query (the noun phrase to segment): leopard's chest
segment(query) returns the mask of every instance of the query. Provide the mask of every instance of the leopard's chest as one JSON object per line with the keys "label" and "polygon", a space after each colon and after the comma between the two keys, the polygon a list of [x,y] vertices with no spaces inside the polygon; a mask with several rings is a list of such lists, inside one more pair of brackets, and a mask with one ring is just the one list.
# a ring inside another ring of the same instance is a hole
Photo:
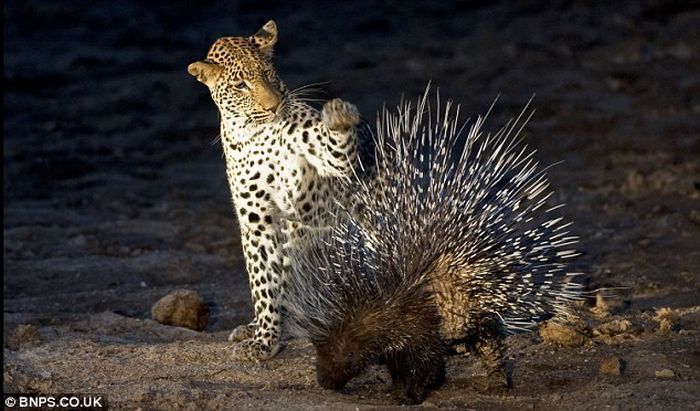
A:
{"label": "leopard's chest", "polygon": [[225,150],[227,162],[227,172],[234,200],[237,204],[248,205],[272,204],[287,217],[293,215],[307,196],[309,187],[309,182],[318,178],[315,170],[298,150],[292,142],[287,140],[283,134],[276,128],[257,133],[244,144],[237,145]]}

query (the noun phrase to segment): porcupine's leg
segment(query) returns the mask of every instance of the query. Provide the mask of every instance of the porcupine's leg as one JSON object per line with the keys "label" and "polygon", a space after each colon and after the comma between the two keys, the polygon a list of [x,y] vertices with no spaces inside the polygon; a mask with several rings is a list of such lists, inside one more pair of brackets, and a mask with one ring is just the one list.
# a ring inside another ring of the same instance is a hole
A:
{"label": "porcupine's leg", "polygon": [[484,378],[478,379],[475,388],[479,390],[487,390],[495,388],[506,388],[510,386],[510,377],[507,372],[505,365],[505,348],[500,330],[500,323],[497,318],[490,316],[486,316],[479,321],[479,331],[474,346],[477,353],[481,359],[483,364],[487,370],[487,374]]}
{"label": "porcupine's leg", "polygon": [[430,390],[438,387],[444,382],[445,374],[445,366],[443,354],[428,351],[419,353],[411,352],[413,350],[406,350],[396,354],[387,360],[387,364],[392,380],[392,390],[394,394],[402,403],[411,404],[416,404],[422,402]]}
{"label": "porcupine's leg", "polygon": [[487,390],[493,388],[506,388],[510,386],[510,378],[506,370],[504,359],[505,351],[504,346],[500,338],[487,341],[481,342],[476,345],[477,352],[481,358],[484,365],[487,369],[487,375],[482,384],[482,388]]}

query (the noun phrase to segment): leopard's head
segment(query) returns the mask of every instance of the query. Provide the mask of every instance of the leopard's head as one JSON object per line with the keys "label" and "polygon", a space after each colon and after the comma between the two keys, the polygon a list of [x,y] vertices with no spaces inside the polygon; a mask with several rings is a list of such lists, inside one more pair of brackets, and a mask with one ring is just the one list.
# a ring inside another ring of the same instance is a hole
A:
{"label": "leopard's head", "polygon": [[272,121],[283,111],[284,99],[287,92],[286,86],[281,82],[272,63],[273,48],[277,40],[277,26],[271,19],[257,33],[248,37],[224,37],[219,39],[211,46],[206,59],[188,65],[188,72],[209,88],[213,99],[218,106],[224,120],[236,118],[240,118],[260,124]]}

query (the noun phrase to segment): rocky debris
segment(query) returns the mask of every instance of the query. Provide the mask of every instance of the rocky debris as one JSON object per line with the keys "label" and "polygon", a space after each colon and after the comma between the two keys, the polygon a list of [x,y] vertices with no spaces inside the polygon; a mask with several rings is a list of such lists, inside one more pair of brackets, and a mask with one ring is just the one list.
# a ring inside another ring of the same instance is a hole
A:
{"label": "rocky debris", "polygon": [[616,319],[611,321],[603,323],[597,326],[592,330],[592,334],[595,340],[607,345],[616,345],[622,343],[623,341],[634,340],[644,330],[627,319]]}
{"label": "rocky debris", "polygon": [[565,324],[551,321],[542,324],[539,329],[539,333],[544,342],[551,343],[567,347],[575,347],[582,346],[588,339],[584,332],[587,326],[582,323],[584,322]]}
{"label": "rocky debris", "polygon": [[595,298],[595,305],[590,310],[597,318],[602,319],[609,317],[613,313],[618,311],[623,307],[625,303],[622,295],[615,292],[607,292],[609,291],[604,289],[597,292]]}
{"label": "rocky debris", "polygon": [[675,378],[677,376],[676,375],[672,370],[668,369],[661,369],[663,370],[659,370],[655,371],[655,376],[656,378],[667,379]]}
{"label": "rocky debris", "polygon": [[622,374],[624,367],[624,361],[617,357],[611,356],[603,359],[600,364],[599,369],[600,374],[616,376],[620,376]]}
{"label": "rocky debris", "polygon": [[678,327],[680,319],[680,314],[670,308],[667,307],[663,307],[656,310],[655,320],[659,322],[659,327],[658,332],[662,334],[669,334]]}
{"label": "rocky debris", "polygon": [[11,331],[7,336],[5,340],[5,347],[16,351],[28,346],[38,345],[42,340],[37,327],[31,324],[20,324]]}
{"label": "rocky debris", "polygon": [[204,304],[203,300],[197,292],[185,289],[174,291],[163,297],[154,304],[151,310],[151,315],[154,320],[162,324],[183,327],[198,331],[201,331],[205,329],[209,319],[209,310],[208,306]]}

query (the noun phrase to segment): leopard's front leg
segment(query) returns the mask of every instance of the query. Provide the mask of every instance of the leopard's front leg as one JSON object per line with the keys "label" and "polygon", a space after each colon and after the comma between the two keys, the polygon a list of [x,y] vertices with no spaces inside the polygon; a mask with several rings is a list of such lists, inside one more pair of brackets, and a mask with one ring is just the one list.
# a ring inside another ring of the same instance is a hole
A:
{"label": "leopard's front leg", "polygon": [[[271,223],[273,216],[260,216],[256,214],[253,219],[250,215],[242,216],[242,220],[248,222],[242,229],[242,239],[251,292],[255,311],[255,321],[249,325],[236,328],[230,338],[237,334],[246,337],[235,345],[233,355],[234,359],[248,361],[259,361],[271,358],[278,352],[281,333],[281,289],[285,275],[282,263],[281,233],[278,224]],[[246,331],[253,335],[245,335]],[[239,334],[238,329],[243,329]]]}

